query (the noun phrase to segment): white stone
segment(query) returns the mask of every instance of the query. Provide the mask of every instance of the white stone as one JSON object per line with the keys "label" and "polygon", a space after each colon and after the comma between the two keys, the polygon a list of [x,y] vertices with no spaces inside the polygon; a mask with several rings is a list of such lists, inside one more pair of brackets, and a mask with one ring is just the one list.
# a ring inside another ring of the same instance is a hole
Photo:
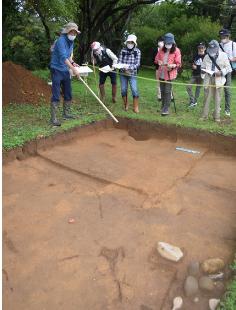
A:
{"label": "white stone", "polygon": [[210,299],[209,302],[209,306],[210,310],[216,310],[217,307],[220,302],[220,299]]}
{"label": "white stone", "polygon": [[172,310],[174,310],[181,309],[183,304],[183,300],[182,297],[178,296],[179,297],[175,297],[173,301],[173,306]]}
{"label": "white stone", "polygon": [[160,255],[165,258],[172,261],[178,262],[183,256],[183,252],[177,247],[167,243],[163,242],[158,242],[158,246],[157,248]]}

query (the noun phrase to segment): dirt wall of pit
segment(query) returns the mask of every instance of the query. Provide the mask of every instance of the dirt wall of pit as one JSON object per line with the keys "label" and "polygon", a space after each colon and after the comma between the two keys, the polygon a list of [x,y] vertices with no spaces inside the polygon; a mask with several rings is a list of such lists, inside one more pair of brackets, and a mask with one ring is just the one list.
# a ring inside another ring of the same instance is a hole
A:
{"label": "dirt wall of pit", "polygon": [[26,143],[22,147],[18,147],[7,151],[3,151],[3,164],[6,164],[16,159],[22,160],[28,157],[37,155],[37,151],[40,149],[46,149],[56,145],[71,142],[71,140],[92,135],[99,131],[110,128],[125,129],[131,137],[138,141],[143,141],[151,138],[162,139],[167,139],[175,142],[179,140],[183,143],[193,142],[201,146],[208,148],[208,150],[217,153],[232,156],[236,155],[236,136],[225,136],[220,134],[207,132],[206,131],[189,128],[178,127],[174,125],[168,125],[140,120],[134,120],[126,118],[119,118],[119,123],[114,123],[112,120],[108,119],[82,126],[79,126],[67,131],[58,133],[52,136],[39,138]]}

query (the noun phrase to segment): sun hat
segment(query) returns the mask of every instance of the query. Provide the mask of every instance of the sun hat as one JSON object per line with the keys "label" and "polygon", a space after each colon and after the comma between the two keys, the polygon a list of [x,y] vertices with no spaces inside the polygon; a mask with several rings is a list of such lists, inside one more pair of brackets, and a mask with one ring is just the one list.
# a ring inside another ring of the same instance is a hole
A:
{"label": "sun hat", "polygon": [[95,41],[91,44],[91,49],[94,50],[98,50],[101,46],[101,44],[99,42]]}
{"label": "sun hat", "polygon": [[132,34],[130,35],[128,35],[127,40],[126,38],[125,44],[127,44],[127,42],[132,42],[136,45],[134,46],[137,46],[137,39],[136,35]]}
{"label": "sun hat", "polygon": [[78,34],[82,33],[78,30],[78,28],[77,24],[73,23],[75,22],[70,22],[68,23],[64,26],[64,27],[62,31],[63,34],[68,34],[71,30],[75,30],[77,33]]}
{"label": "sun hat", "polygon": [[174,35],[172,33],[168,33],[164,35],[164,43],[167,44],[171,44],[175,43]]}

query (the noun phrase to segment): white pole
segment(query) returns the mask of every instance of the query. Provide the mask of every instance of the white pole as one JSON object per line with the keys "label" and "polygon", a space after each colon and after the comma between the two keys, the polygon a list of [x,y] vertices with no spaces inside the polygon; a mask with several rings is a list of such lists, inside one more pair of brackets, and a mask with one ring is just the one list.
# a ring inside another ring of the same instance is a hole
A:
{"label": "white pole", "polygon": [[93,91],[84,80],[80,77],[79,76],[79,80],[83,81],[82,82],[89,90],[98,101],[102,106],[109,114],[113,119],[117,124],[119,122],[111,112],[103,103],[100,99]]}

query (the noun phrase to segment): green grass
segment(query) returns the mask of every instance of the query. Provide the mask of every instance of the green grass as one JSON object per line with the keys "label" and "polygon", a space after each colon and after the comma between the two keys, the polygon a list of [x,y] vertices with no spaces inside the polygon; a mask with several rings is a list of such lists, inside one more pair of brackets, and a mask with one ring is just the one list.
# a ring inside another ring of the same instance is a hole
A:
{"label": "green grass", "polygon": [[[63,122],[61,128],[52,128],[49,123],[49,105],[41,104],[37,105],[15,104],[13,103],[3,108],[3,149],[10,149],[22,145],[26,142],[41,136],[48,136],[58,132],[64,131],[79,125],[86,124],[106,118],[107,114],[92,95],[86,89],[81,82],[74,79],[72,83],[74,100],[72,108],[74,114],[77,118],[75,120]],[[176,115],[173,110],[173,103],[171,108],[172,112],[169,117],[161,117],[157,109],[161,105],[156,99],[156,81],[147,81],[140,78],[138,84],[140,95],[140,113],[136,114],[132,112],[132,98],[129,90],[130,111],[126,112],[123,109],[122,99],[120,95],[120,84],[118,78],[117,93],[118,100],[116,104],[111,104],[111,88],[109,79],[106,83],[106,96],[107,94],[106,104],[111,111],[117,116],[150,121],[168,124],[174,124],[178,126],[195,128],[223,134],[236,136],[236,110],[234,103],[236,96],[236,88],[232,92],[232,114],[230,123],[217,124],[211,119],[206,122],[199,122],[199,118],[202,110],[203,92],[201,92],[201,96],[197,107],[193,109],[188,109],[188,98],[184,85],[174,85],[174,93],[177,109]],[[141,69],[138,76],[142,77],[154,79],[155,71],[150,69]],[[32,73],[47,81],[51,78],[48,70],[39,70]],[[88,83],[93,90],[97,93],[97,87],[95,81],[94,74],[91,74],[88,79]],[[185,72],[178,82],[187,82],[190,77],[189,72]],[[232,85],[236,86],[236,80],[234,80]],[[222,119],[224,120],[223,109],[222,107]]]}
{"label": "green grass", "polygon": [[[236,278],[234,278],[234,279],[229,285],[226,292],[222,302],[221,302],[219,307],[216,309],[221,310],[235,310],[236,308]],[[234,271],[235,274],[236,270],[236,255],[235,253],[235,258],[233,263],[231,267]]]}

